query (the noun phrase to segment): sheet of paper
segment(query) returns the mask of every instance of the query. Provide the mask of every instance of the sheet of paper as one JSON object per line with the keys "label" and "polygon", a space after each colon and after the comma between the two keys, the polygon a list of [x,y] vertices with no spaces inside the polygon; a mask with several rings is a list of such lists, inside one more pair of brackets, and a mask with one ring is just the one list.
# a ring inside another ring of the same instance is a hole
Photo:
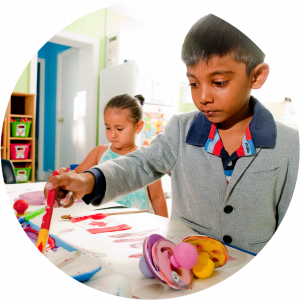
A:
{"label": "sheet of paper", "polygon": [[95,234],[109,232],[121,231],[131,229],[132,227],[117,220],[114,217],[105,215],[106,214],[99,213],[101,214],[97,214],[80,217],[76,218],[72,218],[71,221],[82,228],[93,234]]}

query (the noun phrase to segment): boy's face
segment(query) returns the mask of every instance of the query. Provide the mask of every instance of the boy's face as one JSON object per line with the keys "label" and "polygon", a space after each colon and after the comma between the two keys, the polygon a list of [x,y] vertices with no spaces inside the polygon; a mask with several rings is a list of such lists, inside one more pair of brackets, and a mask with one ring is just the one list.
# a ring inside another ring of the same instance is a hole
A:
{"label": "boy's face", "polygon": [[253,79],[251,74],[248,78],[246,71],[246,65],[243,63],[238,63],[229,54],[221,57],[215,55],[208,63],[201,61],[199,63],[192,67],[187,66],[187,74],[190,84],[193,101],[196,106],[211,122],[220,124],[226,121],[229,125],[239,121],[249,113],[249,109],[248,102],[250,95]]}

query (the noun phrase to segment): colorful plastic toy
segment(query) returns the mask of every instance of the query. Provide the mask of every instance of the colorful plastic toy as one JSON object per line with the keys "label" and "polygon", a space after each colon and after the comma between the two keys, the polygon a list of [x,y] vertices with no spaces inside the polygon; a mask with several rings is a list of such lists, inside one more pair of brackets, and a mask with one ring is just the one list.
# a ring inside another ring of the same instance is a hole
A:
{"label": "colorful plastic toy", "polygon": [[192,244],[197,250],[198,254],[202,253],[204,252],[209,254],[209,258],[214,262],[215,266],[215,268],[218,268],[226,264],[226,263],[228,259],[228,251],[226,247],[219,241],[218,240],[208,236],[190,236],[183,239],[183,242],[186,242]]}
{"label": "colorful plastic toy", "polygon": [[13,207],[16,211],[17,213],[17,217],[20,217],[25,215],[25,211],[27,210],[29,206],[27,202],[25,201],[26,200],[21,199],[17,200],[14,204]]}
{"label": "colorful plastic toy", "polygon": [[207,278],[211,276],[215,268],[223,266],[228,261],[228,252],[226,247],[219,241],[209,236],[193,236],[185,238],[182,243],[176,244],[157,234],[153,234],[144,240],[143,249],[143,255],[140,260],[139,265],[140,271],[145,277],[152,278],[156,277],[158,279],[163,283],[168,284],[171,288],[179,290],[187,289],[191,286],[193,279],[193,274],[199,278]]}

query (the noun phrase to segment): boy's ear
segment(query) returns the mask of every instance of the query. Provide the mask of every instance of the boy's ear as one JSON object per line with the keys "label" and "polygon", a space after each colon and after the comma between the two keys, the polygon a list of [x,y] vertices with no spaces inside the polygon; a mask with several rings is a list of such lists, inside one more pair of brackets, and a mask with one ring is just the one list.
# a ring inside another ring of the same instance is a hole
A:
{"label": "boy's ear", "polygon": [[144,124],[144,122],[145,121],[141,120],[136,124],[137,127],[136,132],[137,134],[140,133],[143,128]]}
{"label": "boy's ear", "polygon": [[267,79],[269,72],[269,68],[268,64],[264,63],[260,63],[254,70],[253,73],[253,77],[252,88],[255,89],[259,89],[264,84]]}

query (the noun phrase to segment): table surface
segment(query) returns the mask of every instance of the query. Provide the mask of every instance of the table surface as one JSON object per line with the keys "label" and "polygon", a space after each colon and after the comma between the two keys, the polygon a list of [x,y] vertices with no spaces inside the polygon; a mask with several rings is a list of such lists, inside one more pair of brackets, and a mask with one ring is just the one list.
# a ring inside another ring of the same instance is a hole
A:
{"label": "table surface", "polygon": [[[253,259],[252,255],[230,247],[227,247],[229,255],[228,261],[226,265],[216,269],[211,277],[207,279],[199,279],[195,278],[191,287],[187,290],[178,291],[173,289],[156,279],[150,279],[143,276],[139,270],[139,262],[142,251],[142,240],[149,235],[154,233],[159,234],[176,244],[180,243],[185,237],[196,234],[193,230],[176,221],[166,218],[147,213],[137,213],[118,215],[113,216],[118,220],[130,225],[132,229],[124,231],[96,234],[92,234],[68,220],[61,219],[62,215],[70,214],[72,216],[79,216],[112,211],[112,209],[106,210],[98,210],[96,209],[119,205],[113,202],[104,206],[96,207],[80,202],[67,209],[63,208],[58,208],[54,209],[51,224],[50,233],[58,237],[71,245],[87,254],[91,255],[101,261],[102,269],[89,280],[82,283],[95,289],[103,291],[103,283],[108,276],[114,276],[121,275],[117,278],[124,278],[131,288],[133,298],[154,299],[162,299],[178,297],[191,294],[205,289],[218,283],[231,276]],[[43,191],[45,185],[44,181],[39,183],[13,184],[5,186],[12,206],[14,201],[19,199],[19,195],[29,192]],[[31,220],[32,223],[40,227],[42,220],[42,215]],[[30,205],[27,211],[33,211],[43,206]],[[130,233],[135,233],[133,236],[125,236]]]}

